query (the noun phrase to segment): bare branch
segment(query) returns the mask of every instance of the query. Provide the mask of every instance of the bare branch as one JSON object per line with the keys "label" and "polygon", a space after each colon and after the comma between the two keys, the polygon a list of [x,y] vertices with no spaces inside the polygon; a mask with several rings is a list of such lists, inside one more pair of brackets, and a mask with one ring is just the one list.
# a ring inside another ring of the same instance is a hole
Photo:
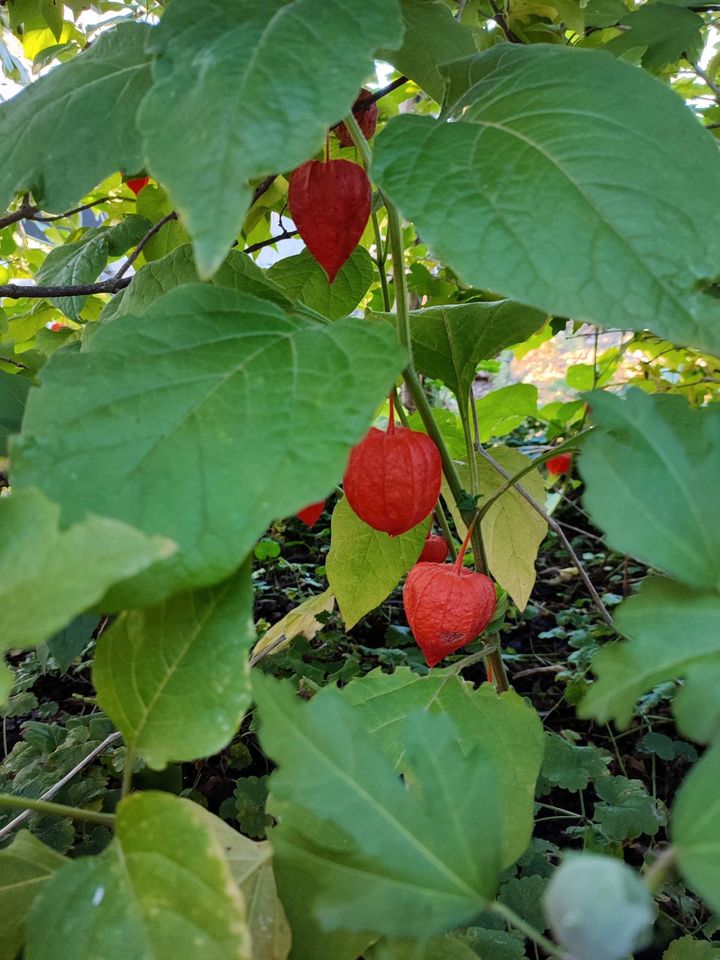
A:
{"label": "bare branch", "polygon": [[284,230],[282,234],[258,242],[245,248],[240,252],[249,254],[280,241],[294,237],[298,234],[298,230]]}
{"label": "bare branch", "polygon": [[148,242],[169,222],[177,219],[177,213],[172,211],[151,227],[141,239],[133,251],[114,276],[114,281],[119,281],[136,260]]}
{"label": "bare branch", "polygon": [[0,286],[0,298],[13,299],[17,300],[26,298],[41,299],[82,296],[105,293],[115,294],[130,284],[132,277],[124,277],[119,279],[113,278],[95,283],[64,286],[41,286],[17,284],[11,284]]}
{"label": "bare branch", "polygon": [[0,219],[0,229],[24,219],[42,223],[58,221],[84,211],[111,200],[111,197],[103,197],[72,209],[63,213],[50,215],[40,215],[40,208],[29,202],[29,198],[26,194],[19,208]]}

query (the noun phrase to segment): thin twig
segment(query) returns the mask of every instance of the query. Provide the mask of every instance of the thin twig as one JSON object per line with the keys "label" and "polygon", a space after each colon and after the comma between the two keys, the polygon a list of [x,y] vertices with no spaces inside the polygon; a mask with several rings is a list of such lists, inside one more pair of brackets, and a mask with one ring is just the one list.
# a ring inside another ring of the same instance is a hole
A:
{"label": "thin twig", "polygon": [[62,286],[41,286],[17,284],[13,283],[6,285],[0,286],[0,298],[15,299],[33,298],[38,299],[84,296],[103,293],[116,293],[128,286],[133,277],[125,277],[118,279],[114,277],[97,283]]}
{"label": "thin twig", "polygon": [[72,209],[63,213],[51,215],[39,215],[40,208],[30,203],[26,194],[19,208],[0,219],[0,229],[24,219],[42,223],[58,221],[84,211],[112,199],[108,197],[103,197]]}
{"label": "thin twig", "polygon": [[[604,622],[613,629],[616,629],[612,619],[573,548],[559,523],[545,511],[543,507],[518,483],[514,483],[513,487],[548,524],[559,537],[577,570]],[[511,479],[511,474],[488,453],[481,445],[477,451],[499,473],[506,479]]]}
{"label": "thin twig", "polygon": [[711,79],[707,73],[700,65],[688,60],[692,68],[699,78],[700,77],[712,92],[719,103],[720,101],[720,85]]}
{"label": "thin twig", "polygon": [[284,230],[282,234],[258,242],[243,249],[241,252],[248,254],[255,252],[262,248],[280,241],[294,237],[298,234],[298,230],[287,231],[289,230]]}
{"label": "thin twig", "polygon": [[[56,783],[41,795],[40,801],[46,801],[54,796],[72,779],[85,768],[111,744],[120,738],[121,734],[115,731],[107,737],[82,760]],[[7,824],[0,831],[0,841],[8,836],[31,815],[32,810],[28,809],[21,813]]]}
{"label": "thin twig", "polygon": [[79,206],[60,214],[41,216],[31,216],[30,219],[36,222],[54,222],[85,211],[105,202],[111,201],[114,198],[106,197],[101,198]]}
{"label": "thin twig", "polygon": [[177,219],[177,213],[172,211],[151,227],[140,240],[135,248],[114,276],[116,281],[121,279],[136,260],[148,242],[169,222]]}

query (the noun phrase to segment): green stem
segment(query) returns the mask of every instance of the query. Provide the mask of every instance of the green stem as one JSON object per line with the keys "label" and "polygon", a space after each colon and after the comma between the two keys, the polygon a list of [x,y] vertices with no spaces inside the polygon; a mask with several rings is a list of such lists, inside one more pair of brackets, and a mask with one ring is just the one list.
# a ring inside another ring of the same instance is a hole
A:
{"label": "green stem", "polygon": [[101,824],[112,827],[114,820],[114,816],[110,814],[69,806],[48,801],[36,800],[30,798],[5,794],[0,794],[0,807],[4,807],[22,810],[29,809],[45,815],[54,815]]}
{"label": "green stem", "polygon": [[121,797],[125,797],[131,792],[132,788],[133,769],[136,755],[134,748],[128,746],[126,751],[125,764],[123,770],[121,793]]}
{"label": "green stem", "polygon": [[457,556],[457,551],[453,537],[443,508],[439,499],[435,509],[435,517],[442,531],[450,552],[451,558],[454,562]]}
{"label": "green stem", "polygon": [[408,306],[408,295],[405,272],[404,257],[404,249],[402,241],[402,233],[399,216],[393,205],[386,200],[386,207],[388,218],[388,233],[392,252],[394,289],[395,295],[395,307],[397,319],[398,338],[406,349],[408,358],[408,368],[414,370],[410,321]]}
{"label": "green stem", "polygon": [[508,924],[521,932],[529,939],[540,947],[551,957],[561,957],[565,956],[559,947],[553,943],[534,927],[523,919],[511,909],[499,901],[495,901],[490,906],[490,910],[502,917]]}
{"label": "green stem", "polygon": [[650,892],[654,895],[660,892],[669,875],[674,869],[676,862],[676,852],[674,847],[670,846],[663,851],[647,870],[643,875],[643,879]]}
{"label": "green stem", "polygon": [[[389,243],[392,256],[396,314],[399,341],[407,348],[408,363],[404,373],[404,379],[428,434],[439,451],[446,480],[455,501],[459,506],[466,500],[465,492],[454,464],[433,416],[431,407],[414,369],[408,299],[401,226],[398,211],[388,199],[384,197],[388,220],[388,241],[385,248],[385,254]],[[370,148],[354,116],[350,114],[345,120],[346,126],[368,169],[371,165],[372,156]],[[495,676],[497,690],[502,693],[509,687],[500,652],[487,655]],[[486,559],[478,524],[472,535],[473,550],[477,569],[487,573]],[[470,528],[475,511],[460,510],[464,520]],[[477,468],[473,455],[470,469]]]}
{"label": "green stem", "polygon": [[385,266],[386,258],[386,248],[384,248],[380,231],[379,222],[375,210],[371,214],[375,238],[377,253],[377,257],[375,261],[379,272],[384,309],[389,314],[392,309]]}

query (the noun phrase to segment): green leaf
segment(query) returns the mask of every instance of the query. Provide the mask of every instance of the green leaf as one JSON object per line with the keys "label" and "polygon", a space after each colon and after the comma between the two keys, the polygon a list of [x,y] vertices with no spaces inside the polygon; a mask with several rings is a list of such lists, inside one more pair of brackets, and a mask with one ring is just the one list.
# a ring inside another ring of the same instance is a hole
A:
{"label": "green leaf", "polygon": [[654,2],[630,12],[625,12],[621,18],[625,31],[608,42],[604,48],[619,57],[628,51],[639,47],[646,48],[641,60],[643,67],[651,71],[658,71],[686,55],[691,63],[698,59],[703,49],[702,18],[692,11],[671,3]]}
{"label": "green leaf", "polygon": [[473,949],[475,957],[479,957],[483,960],[528,960],[524,947],[524,938],[503,929],[492,929],[476,926],[467,928],[455,935]]}
{"label": "green leaf", "polygon": [[[189,238],[187,232],[178,220],[174,219],[170,221],[144,245],[142,253],[145,262],[156,260],[166,255],[180,246],[189,243]],[[136,212],[153,223],[159,222],[174,210],[167,194],[162,187],[153,183],[148,183],[141,191],[136,200]],[[188,279],[196,280],[195,276]]]}
{"label": "green leaf", "polygon": [[498,900],[507,907],[536,929],[542,932],[547,928],[542,908],[542,898],[548,883],[548,878],[537,876],[524,876],[509,879],[501,887]]}
{"label": "green leaf", "polygon": [[0,940],[0,960],[15,960],[25,940],[25,925],[27,916],[36,897],[55,871],[67,863],[66,859],[48,847],[24,829],[16,835],[11,845],[0,851],[0,924],[3,936]]}
{"label": "green leaf", "polygon": [[665,816],[659,812],[657,802],[649,794],[640,780],[631,780],[621,776],[611,776],[596,781],[595,787],[598,795],[603,802],[595,804],[594,818],[606,836],[611,840],[620,841],[633,840],[642,835],[654,836],[666,822]]}
{"label": "green leaf", "polygon": [[[186,244],[176,248],[160,259],[152,262],[138,271],[129,287],[115,297],[103,310],[102,319],[114,319],[126,314],[141,314],[161,295],[182,284],[195,283],[198,279],[190,245]],[[268,278],[267,272],[257,267],[251,257],[233,250],[212,279],[214,285],[246,293],[275,302],[281,306],[290,307],[290,302],[279,287]]]}
{"label": "green leaf", "polygon": [[290,951],[291,934],[282,904],[278,898],[273,868],[273,852],[269,843],[252,841],[229,827],[217,817],[208,814],[207,818],[218,840],[222,846],[234,880],[242,892],[246,904],[248,925],[252,943],[252,960],[285,960]]}
{"label": "green leaf", "polygon": [[[264,749],[280,766],[271,776],[273,811],[280,824],[269,833],[279,860],[305,871],[314,863],[318,872],[315,897],[309,906],[324,928],[420,938],[429,937],[475,916],[495,889],[498,867],[496,768],[478,744],[466,754],[460,748],[455,727],[448,716],[411,713],[400,738],[404,748],[404,785],[365,727],[364,717],[339,690],[327,689],[319,699],[303,705],[290,686],[258,674],[253,680],[261,722],[260,738]],[[325,823],[326,839],[317,845],[317,828],[303,841],[303,818]]]}
{"label": "green leaf", "polygon": [[[397,767],[403,759],[402,733],[408,716],[421,711],[450,716],[456,727],[461,748],[467,753],[479,743],[496,764],[502,812],[501,864],[503,868],[513,863],[528,846],[532,832],[534,791],[544,747],[542,727],[537,713],[515,692],[509,691],[498,696],[488,684],[475,690],[450,672],[435,670],[426,677],[419,677],[408,668],[398,668],[390,675],[377,670],[348,684],[343,692],[363,718],[364,727]],[[323,689],[317,697],[326,696]]]}
{"label": "green leaf", "polygon": [[589,0],[584,10],[584,17],[586,26],[606,27],[616,24],[625,19],[628,12],[626,5],[620,0]]}
{"label": "green leaf", "polygon": [[7,442],[9,436],[19,431],[24,410],[26,400],[31,384],[27,378],[18,374],[11,374],[0,370],[0,456],[7,456]]}
{"label": "green leaf", "polygon": [[477,954],[468,946],[450,937],[444,937],[425,943],[419,943],[415,941],[382,941],[374,946],[366,955],[369,960],[477,960]]}
{"label": "green leaf", "polygon": [[179,594],[158,605],[141,610],[124,613],[102,637],[97,647],[93,670],[93,682],[100,706],[123,734],[124,744],[140,753],[151,768],[161,769],[172,761],[188,761],[215,754],[231,740],[251,702],[248,649],[255,636],[252,614],[252,594],[248,564],[218,587]]}
{"label": "green leaf", "polygon": [[477,49],[471,31],[459,23],[446,5],[438,0],[401,0],[405,29],[402,46],[395,50],[389,49],[379,51],[377,55],[394,65],[398,71],[413,80],[437,101],[441,102],[445,94],[446,79],[437,68],[439,64],[476,53]]}
{"label": "green leaf", "polygon": [[687,884],[700,895],[712,910],[720,912],[720,797],[717,787],[720,770],[720,744],[714,744],[691,770],[681,786],[674,803],[671,822],[673,847],[675,848],[678,868]]}
{"label": "green leaf", "polygon": [[[139,101],[150,85],[150,68],[145,45],[151,30],[146,24],[124,23],[101,35],[88,50],[42,77],[0,107],[0,142],[12,145],[0,165],[0,208],[5,209],[15,194],[29,190],[43,209],[58,212],[66,210],[106,177],[119,169],[130,170],[139,169],[143,162],[140,140],[135,121]],[[52,151],[38,149],[38,144],[51,144]]]}
{"label": "green leaf", "polygon": [[685,736],[702,743],[710,743],[720,734],[720,701],[717,696],[717,692],[720,687],[720,657],[716,656],[711,660],[702,660],[698,663],[687,668],[685,682],[677,692],[673,701],[673,712],[680,732]]}
{"label": "green leaf", "polygon": [[492,438],[508,435],[527,419],[538,416],[537,400],[539,392],[533,384],[517,383],[494,390],[475,401],[481,442],[486,443]]}
{"label": "green leaf", "polygon": [[720,949],[713,947],[712,943],[706,941],[694,940],[689,934],[671,943],[663,955],[662,960],[717,960],[720,955]]}
{"label": "green leaf", "polygon": [[82,652],[89,643],[95,629],[98,625],[100,619],[97,614],[82,614],[75,618],[64,628],[48,639],[47,644],[49,650],[63,672],[67,672],[71,664]]}
{"label": "green leaf", "polygon": [[[720,170],[715,143],[673,91],[646,74],[601,52],[546,44],[501,46],[448,65],[452,124],[419,115],[393,118],[376,140],[372,175],[380,187],[414,224],[428,246],[468,284],[495,291],[548,312],[611,327],[651,330],[672,340],[720,354],[720,304],[705,293],[720,261],[720,210],[707,211],[707,197],[720,193]],[[641,189],[635,174],[643,169]]]}
{"label": "green leaf", "polygon": [[[634,705],[640,697],[660,682],[688,674],[687,697],[696,697],[703,690],[692,687],[690,670],[693,666],[702,664],[702,669],[718,664],[720,652],[720,595],[692,590],[682,585],[658,577],[644,581],[638,594],[625,601],[617,610],[616,621],[618,631],[631,639],[604,646],[593,660],[593,667],[598,677],[579,707],[579,715],[606,722],[613,718],[619,727],[626,727],[630,721]],[[693,736],[694,727],[681,730],[685,735]]]}
{"label": "green leaf", "polygon": [[[108,255],[120,255],[131,245],[138,242],[149,228],[151,223],[141,217],[132,214],[119,225],[105,230],[100,228],[89,230],[81,240],[53,248],[43,262],[35,277],[37,285],[58,285],[62,286],[93,283],[107,265]],[[87,298],[86,296],[50,298],[50,302],[71,319],[77,321]]]}
{"label": "green leaf", "polygon": [[268,650],[268,654],[278,652],[286,647],[298,636],[311,640],[323,629],[323,622],[318,618],[321,614],[333,612],[335,599],[329,587],[320,594],[311,596],[292,609],[271,627],[257,642],[252,651],[253,659]]}
{"label": "green leaf", "polygon": [[649,942],[656,913],[650,893],[637,874],[623,862],[607,856],[586,853],[568,855],[553,876],[544,897],[546,915],[557,940],[570,953],[585,960],[623,960]]}
{"label": "green leaf", "polygon": [[235,806],[234,815],[243,833],[249,837],[265,839],[267,826],[272,823],[272,819],[265,811],[268,790],[269,776],[259,777],[252,776],[238,779],[233,795]]}
{"label": "green leaf", "polygon": [[41,372],[42,388],[31,395],[24,421],[24,432],[13,448],[13,481],[18,487],[36,482],[57,495],[70,522],[91,510],[133,523],[149,533],[164,533],[181,545],[179,555],[107,598],[113,608],[156,601],[179,589],[208,585],[225,578],[251,549],[270,521],[291,514],[324,496],[341,476],[350,448],[365,433],[374,408],[403,366],[403,357],[392,330],[351,318],[326,326],[300,316],[290,316],[270,302],[210,285],[185,285],[156,300],[142,316],[127,316],[99,328],[83,352],[59,351]]}
{"label": "green leaf", "polygon": [[344,496],[334,507],[331,524],[331,547],[327,557],[326,568],[330,589],[337,601],[346,629],[350,629],[364,616],[382,603],[417,560],[423,547],[432,519],[431,515],[415,527],[403,534],[393,537],[366,524],[354,513]]}
{"label": "green leaf", "polygon": [[596,524],[606,531],[609,543],[617,550],[633,554],[649,564],[662,569],[692,587],[720,590],[720,514],[710,508],[717,488],[720,408],[692,409],[682,397],[652,396],[638,390],[629,390],[624,400],[600,391],[589,396],[597,429],[587,438],[580,461],[581,474],[586,483],[585,505]]}
{"label": "green leaf", "polygon": [[37,645],[50,637],[74,616],[99,601],[112,584],[138,573],[170,553],[173,545],[161,538],[149,538],[137,530],[118,521],[91,515],[68,529],[60,530],[60,506],[49,501],[38,489],[18,490],[0,500],[0,651]]}
{"label": "green leaf", "polygon": [[610,758],[606,752],[593,745],[582,746],[572,743],[552,731],[546,731],[544,757],[541,771],[538,795],[546,795],[555,787],[572,792],[585,790],[591,781],[607,776],[607,769]]}
{"label": "green leaf", "polygon": [[[517,491],[511,488],[495,501],[481,521],[481,530],[490,573],[509,594],[521,611],[526,606],[536,579],[535,562],[539,547],[547,533],[547,523]],[[478,455],[476,459],[480,493],[486,497],[508,482],[492,465]],[[514,448],[499,446],[492,449],[493,458],[513,476],[530,463],[530,459]],[[545,495],[544,482],[538,471],[533,470],[521,479],[520,484],[537,502],[544,505]],[[460,535],[464,536],[467,529],[443,479],[443,496],[451,511]],[[460,464],[458,470],[465,489],[471,489],[470,468],[465,464]]]}
{"label": "green leaf", "polygon": [[[364,0],[360,17],[354,0],[263,0],[246,4],[211,0],[203,6],[202,29],[198,29],[197,6],[194,0],[176,0],[152,35],[149,49],[158,56],[156,82],[140,108],[139,123],[144,134],[149,170],[166,186],[193,239],[199,274],[204,279],[214,274],[241,227],[252,194],[247,182],[281,170],[290,170],[312,156],[323,145],[327,128],[347,114],[365,77],[373,70],[373,55],[380,46],[400,41],[401,21],[398,0]],[[206,157],[220,159],[206,164],[199,175],[195,152],[176,149],[180,129],[186,142],[201,144]]]}
{"label": "green leaf", "polygon": [[[476,302],[427,308],[410,312],[411,333],[414,361],[419,372],[442,381],[462,402],[468,397],[478,364],[482,360],[491,359],[504,349],[527,338],[544,324],[546,316],[533,309],[506,300],[489,302]],[[390,322],[396,323],[396,316],[388,314],[370,315]]]}
{"label": "green leaf", "polygon": [[215,838],[207,813],[189,801],[156,792],[134,794],[120,802],[117,813],[115,839],[102,855],[75,860],[56,873],[35,902],[28,925],[27,960],[75,960],[79,957],[101,956],[104,960],[232,960],[251,960],[251,951],[242,898],[235,884],[220,842]]}
{"label": "green leaf", "polygon": [[341,268],[333,283],[329,283],[325,272],[314,257],[306,249],[297,255],[285,258],[272,265],[267,273],[268,278],[278,285],[292,299],[302,302],[327,318],[334,320],[350,314],[366,294],[374,278],[373,262],[368,252],[359,245]]}
{"label": "green leaf", "polygon": [[58,0],[41,0],[40,7],[41,14],[47,25],[51,30],[56,40],[59,41],[63,30],[63,4]]}

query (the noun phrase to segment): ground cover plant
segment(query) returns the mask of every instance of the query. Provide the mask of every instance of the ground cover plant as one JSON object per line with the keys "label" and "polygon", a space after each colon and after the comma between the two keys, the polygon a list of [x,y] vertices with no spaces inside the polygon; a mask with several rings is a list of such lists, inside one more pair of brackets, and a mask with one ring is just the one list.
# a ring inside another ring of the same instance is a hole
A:
{"label": "ground cover plant", "polygon": [[[0,208],[0,694],[0,960],[474,960],[712,960],[720,955],[720,512],[716,507],[720,461],[720,159],[720,68],[714,3],[605,0],[170,0],[7,0],[1,3]],[[479,384],[546,344],[583,336],[595,344],[589,359],[567,367],[562,399],[545,400],[530,382]]]}

